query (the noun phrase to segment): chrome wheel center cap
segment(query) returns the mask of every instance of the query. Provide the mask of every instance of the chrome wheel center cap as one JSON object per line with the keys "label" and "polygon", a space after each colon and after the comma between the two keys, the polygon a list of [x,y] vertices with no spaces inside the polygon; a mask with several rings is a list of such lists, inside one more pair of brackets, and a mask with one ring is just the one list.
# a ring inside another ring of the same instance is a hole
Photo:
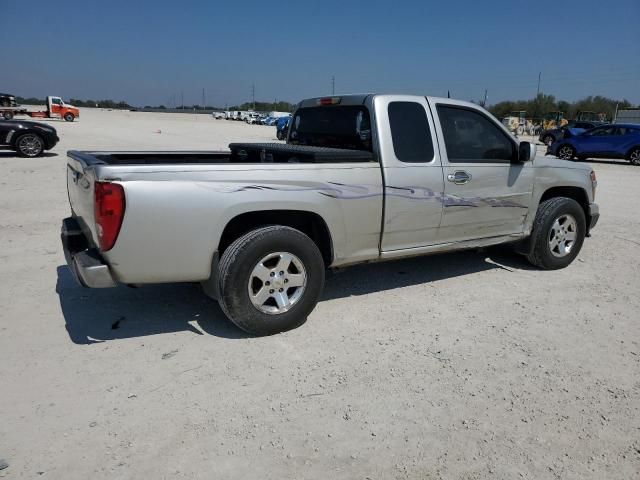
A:
{"label": "chrome wheel center cap", "polygon": [[285,284],[284,280],[284,276],[280,276],[280,275],[276,273],[276,274],[273,278],[273,280],[272,285],[276,288],[283,288]]}

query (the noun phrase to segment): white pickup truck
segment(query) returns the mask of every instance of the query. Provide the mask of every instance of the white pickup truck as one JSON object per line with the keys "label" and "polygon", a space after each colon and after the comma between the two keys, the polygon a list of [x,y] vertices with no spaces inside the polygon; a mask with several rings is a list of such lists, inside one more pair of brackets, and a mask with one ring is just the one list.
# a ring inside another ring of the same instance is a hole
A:
{"label": "white pickup truck", "polygon": [[257,335],[270,334],[296,327],[305,321],[321,295],[327,268],[506,243],[511,243],[535,265],[546,270],[565,267],[573,261],[600,215],[594,200],[597,179],[589,165],[535,155],[535,145],[515,140],[501,123],[477,105],[452,99],[399,95],[353,95],[302,100],[293,115],[286,144],[231,144],[228,152],[68,152],[68,192],[72,215],[63,221],[62,240],[68,264],[81,285],[94,288],[167,282],[200,282],[207,294],[218,300],[227,316],[240,328]]}

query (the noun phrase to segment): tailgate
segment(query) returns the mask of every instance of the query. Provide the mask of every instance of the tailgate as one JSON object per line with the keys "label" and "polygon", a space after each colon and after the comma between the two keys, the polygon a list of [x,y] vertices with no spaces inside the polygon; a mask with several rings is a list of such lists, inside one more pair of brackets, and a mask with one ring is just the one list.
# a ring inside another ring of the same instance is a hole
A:
{"label": "tailgate", "polygon": [[97,246],[97,241],[94,213],[94,193],[95,173],[94,169],[90,167],[80,158],[75,158],[69,154],[67,165],[67,183],[68,197],[72,212],[87,239],[92,246]]}

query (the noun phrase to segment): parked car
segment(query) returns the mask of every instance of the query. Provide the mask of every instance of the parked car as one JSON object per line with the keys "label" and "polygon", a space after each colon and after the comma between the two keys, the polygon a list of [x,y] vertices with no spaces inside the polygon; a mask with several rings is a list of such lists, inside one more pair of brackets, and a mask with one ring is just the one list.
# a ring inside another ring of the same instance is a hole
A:
{"label": "parked car", "polygon": [[564,268],[576,258],[586,237],[599,219],[598,205],[594,203],[597,177],[589,165],[535,155],[535,145],[515,139],[492,115],[476,104],[444,98],[401,95],[353,95],[302,100],[292,118],[287,144],[259,143],[230,144],[230,152],[68,152],[67,185],[72,215],[63,221],[62,239],[66,260],[79,283],[92,288],[174,282],[200,282],[207,294],[218,300],[225,314],[242,329],[253,334],[272,334],[301,325],[320,299],[327,268],[506,243],[512,244],[536,266],[543,269]]}
{"label": "parked car", "polygon": [[245,117],[245,122],[249,124],[261,124],[262,120],[264,116],[256,112],[249,112]]}
{"label": "parked car", "polygon": [[279,117],[275,124],[276,126],[276,136],[278,140],[284,140],[286,139],[290,121],[291,117],[287,116],[288,117]]}
{"label": "parked car", "polygon": [[557,128],[550,129],[542,131],[539,136],[540,141],[548,146],[561,138],[564,134],[567,128],[578,129],[583,131],[588,130],[604,124],[601,122],[571,121],[564,126]]}
{"label": "parked car", "polygon": [[563,137],[548,147],[547,152],[560,158],[568,160],[574,159],[583,160],[590,158],[615,158],[626,159],[634,165],[640,166],[640,124],[608,124],[575,134],[569,128]]}
{"label": "parked car", "polygon": [[17,106],[16,100],[14,95],[5,93],[0,93],[0,106],[5,107],[13,107]]}
{"label": "parked car", "polygon": [[227,117],[226,112],[212,112],[212,117],[215,119],[226,119]]}
{"label": "parked car", "polygon": [[268,116],[263,120],[262,124],[265,125],[270,126],[274,126],[277,121],[279,117]]}
{"label": "parked car", "polygon": [[0,145],[7,147],[17,152],[20,156],[27,157],[36,157],[42,154],[46,150],[50,150],[56,145],[59,140],[56,129],[48,125],[31,121],[13,120],[6,120],[0,119]]}

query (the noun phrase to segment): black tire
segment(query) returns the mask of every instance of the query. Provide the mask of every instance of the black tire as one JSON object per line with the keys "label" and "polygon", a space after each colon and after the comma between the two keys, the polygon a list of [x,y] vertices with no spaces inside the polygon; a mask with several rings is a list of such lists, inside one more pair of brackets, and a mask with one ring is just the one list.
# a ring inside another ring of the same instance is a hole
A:
{"label": "black tire", "polygon": [[[586,223],[585,214],[581,206],[574,199],[563,197],[556,197],[544,201],[539,205],[534,222],[531,237],[531,249],[527,257],[532,264],[542,269],[551,270],[563,268],[569,265],[579,253],[583,244],[586,233]],[[573,217],[576,222],[576,238],[569,252],[564,256],[560,257],[553,254],[549,243],[553,235],[552,228],[555,221],[567,215]]]}
{"label": "black tire", "polygon": [[562,144],[557,148],[556,152],[556,156],[561,159],[570,160],[571,160],[575,157],[576,153],[575,148],[572,146],[568,144]]}
{"label": "black tire", "polygon": [[551,135],[545,135],[542,140],[545,145],[549,146],[553,143],[555,142],[555,138]]}
{"label": "black tire", "polygon": [[10,99],[5,97],[0,99],[0,106],[6,107],[10,107],[11,106],[11,102]]}
{"label": "black tire", "polygon": [[3,114],[3,118],[6,120],[10,120],[14,117],[14,113],[11,111],[4,111]]}
{"label": "black tire", "polygon": [[67,122],[73,122],[75,118],[75,116],[71,113],[69,112],[64,115],[64,120]]}
{"label": "black tire", "polygon": [[282,132],[278,131],[277,130],[276,136],[278,140],[282,140],[284,139],[283,136]]}
{"label": "black tire", "polygon": [[627,156],[627,158],[630,162],[631,164],[636,166],[640,166],[640,145],[639,147],[635,147],[631,149]]}
{"label": "black tire", "polygon": [[38,134],[32,133],[26,133],[16,138],[14,146],[15,150],[21,157],[32,158],[40,156],[43,153],[45,144],[43,139]]}
{"label": "black tire", "polygon": [[[251,334],[261,336],[274,334],[295,328],[303,324],[316,305],[323,290],[325,273],[325,265],[321,254],[317,246],[308,236],[297,230],[286,226],[273,225],[264,227],[251,231],[234,241],[224,252],[219,264],[220,306],[229,319],[241,329]],[[306,282],[301,295],[289,309],[281,313],[265,313],[253,304],[249,296],[249,284],[254,268],[266,257],[276,252],[286,252],[294,255],[300,260],[306,274]]]}

